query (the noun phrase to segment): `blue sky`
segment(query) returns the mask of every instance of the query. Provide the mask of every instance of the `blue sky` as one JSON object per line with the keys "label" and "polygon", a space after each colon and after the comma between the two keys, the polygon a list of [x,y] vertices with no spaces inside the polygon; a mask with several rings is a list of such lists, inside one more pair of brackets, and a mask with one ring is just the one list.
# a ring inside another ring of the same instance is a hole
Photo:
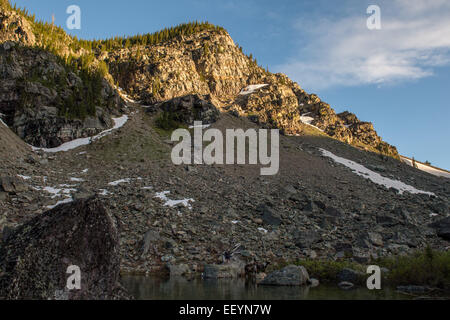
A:
{"label": "blue sky", "polygon": [[[65,27],[67,17],[66,8],[73,4],[80,6],[82,13],[82,28],[69,33],[88,39],[153,32],[166,27],[193,20],[208,21],[225,27],[237,43],[248,53],[252,53],[263,67],[268,67],[273,72],[284,72],[308,92],[317,94],[338,112],[346,110],[356,113],[361,120],[373,122],[378,133],[388,142],[398,147],[400,153],[423,161],[427,160],[436,165],[450,170],[450,0],[282,0],[278,1],[254,0],[215,1],[211,0],[170,0],[162,1],[140,0],[117,1],[95,0],[14,0],[17,5],[27,8],[40,19],[50,21],[53,13],[57,24]],[[377,4],[381,10],[381,30],[368,30],[366,23],[368,16],[366,9],[371,4]]]}

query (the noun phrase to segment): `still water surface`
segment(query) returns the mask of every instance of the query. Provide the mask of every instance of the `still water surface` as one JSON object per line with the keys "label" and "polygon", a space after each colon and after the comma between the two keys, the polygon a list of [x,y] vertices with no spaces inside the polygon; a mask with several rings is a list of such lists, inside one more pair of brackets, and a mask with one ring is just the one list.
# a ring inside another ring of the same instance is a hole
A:
{"label": "still water surface", "polygon": [[315,288],[301,287],[276,287],[258,286],[242,279],[226,280],[206,280],[198,279],[188,280],[184,278],[176,278],[166,279],[158,277],[132,276],[124,276],[121,281],[123,284],[136,299],[141,300],[331,300],[368,300],[383,299],[396,300],[409,299],[409,297],[387,288],[379,291],[371,291],[365,288],[344,291],[335,286],[321,285]]}

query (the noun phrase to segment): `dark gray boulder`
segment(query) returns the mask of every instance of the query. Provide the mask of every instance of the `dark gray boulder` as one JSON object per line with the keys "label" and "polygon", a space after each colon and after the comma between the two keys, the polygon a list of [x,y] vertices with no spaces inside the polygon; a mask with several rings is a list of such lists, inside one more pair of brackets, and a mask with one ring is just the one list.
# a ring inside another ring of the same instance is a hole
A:
{"label": "dark gray boulder", "polygon": [[429,226],[435,230],[437,235],[442,238],[450,241],[450,216],[435,222],[429,225]]}
{"label": "dark gray boulder", "polygon": [[[7,239],[0,249],[0,275],[0,297],[8,299],[67,299],[71,300],[104,299],[119,299],[128,297],[119,284],[120,269],[119,240],[117,231],[112,218],[99,199],[91,198],[59,206],[33,219],[16,229]],[[81,278],[81,288],[70,290],[66,287],[71,274],[67,273],[69,266],[79,266]]]}
{"label": "dark gray boulder", "polygon": [[261,217],[265,225],[277,226],[281,225],[281,220],[274,212],[271,208],[264,204],[258,207],[258,211],[261,213]]}
{"label": "dark gray boulder", "polygon": [[296,246],[303,249],[305,248],[309,248],[314,244],[320,241],[321,239],[320,235],[317,232],[313,230],[308,230],[310,231],[296,231],[294,234],[294,242]]}
{"label": "dark gray boulder", "polygon": [[340,283],[344,282],[349,283],[361,285],[364,281],[365,274],[361,272],[349,268],[345,268],[340,272],[338,273],[337,278],[338,282]]}
{"label": "dark gray boulder", "polygon": [[282,269],[269,274],[266,278],[259,283],[260,285],[275,286],[300,286],[307,285],[310,281],[309,275],[306,269],[302,266],[291,265]]}

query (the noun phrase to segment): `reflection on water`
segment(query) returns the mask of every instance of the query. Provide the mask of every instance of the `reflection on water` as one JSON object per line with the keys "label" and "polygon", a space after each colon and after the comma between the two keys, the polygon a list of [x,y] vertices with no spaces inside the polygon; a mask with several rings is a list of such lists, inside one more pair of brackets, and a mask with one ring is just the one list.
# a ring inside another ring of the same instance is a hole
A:
{"label": "reflection on water", "polygon": [[335,286],[329,286],[321,285],[315,288],[303,287],[275,287],[259,286],[241,279],[236,279],[206,280],[198,279],[188,280],[184,278],[178,278],[164,279],[156,277],[132,276],[124,276],[121,282],[137,300],[143,300],[362,300],[385,299],[408,299],[408,297],[390,289],[377,290],[373,291],[363,288],[346,291],[340,289]]}

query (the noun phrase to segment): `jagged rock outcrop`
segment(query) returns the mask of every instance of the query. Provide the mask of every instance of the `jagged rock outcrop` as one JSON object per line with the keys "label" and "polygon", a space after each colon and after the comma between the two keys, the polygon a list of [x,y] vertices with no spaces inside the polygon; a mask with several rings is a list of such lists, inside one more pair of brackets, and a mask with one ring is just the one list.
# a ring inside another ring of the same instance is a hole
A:
{"label": "jagged rock outcrop", "polygon": [[[92,198],[59,206],[35,218],[16,229],[0,247],[0,275],[0,296],[9,299],[113,299],[126,297],[118,282],[120,269],[119,242],[118,234],[112,218],[99,199]],[[69,266],[79,266],[81,273],[81,290],[69,290],[65,287],[70,274],[66,273]]]}
{"label": "jagged rock outcrop", "polygon": [[205,31],[186,37],[178,37],[170,41],[154,46],[138,46],[124,49],[106,54],[102,57],[108,64],[111,73],[122,88],[139,99],[145,104],[152,104],[159,101],[163,101],[189,94],[209,94],[222,100],[233,99],[251,79],[260,79],[263,70],[257,66],[255,62],[250,60],[235,44],[228,33],[221,31]]}
{"label": "jagged rock outcrop", "polygon": [[1,43],[8,41],[20,42],[26,45],[35,45],[36,40],[31,23],[25,19],[19,14],[11,10],[6,10],[7,3],[1,3],[4,0],[0,1],[0,44]]}
{"label": "jagged rock outcrop", "polygon": [[[250,117],[254,122],[272,128],[280,128],[285,134],[298,135],[305,131],[305,126],[300,118],[306,114],[315,120],[311,124],[324,131],[328,135],[340,140],[368,150],[398,157],[397,149],[384,142],[379,137],[371,124],[347,117],[343,114],[337,115],[333,109],[316,95],[307,93],[283,74],[273,74],[259,67],[253,59],[245,55],[235,44],[229,35],[222,29],[201,32],[187,37],[180,36],[168,42],[152,46],[136,46],[102,54],[99,58],[107,63],[113,76],[126,91],[144,104],[149,105],[192,94],[209,95],[218,102],[217,106],[223,110],[232,111],[238,115]],[[260,85],[257,90],[240,92],[249,85]]]}
{"label": "jagged rock outcrop", "polygon": [[291,81],[285,76],[280,74],[265,76],[264,80],[256,90],[244,91],[240,93],[232,105],[227,107],[240,115],[249,117],[254,122],[273,128],[278,128],[287,134],[299,134],[302,130],[302,126],[300,118],[300,112],[298,100],[296,94],[296,90],[300,90],[299,86]]}
{"label": "jagged rock outcrop", "polygon": [[159,110],[163,112],[159,120],[164,120],[164,115],[168,116],[167,121],[174,121],[180,124],[187,125],[193,125],[195,121],[201,121],[204,125],[213,123],[217,121],[220,115],[220,112],[212,102],[210,96],[189,95],[172,99],[165,102],[156,104],[149,108],[148,109],[149,112],[153,112]]}
{"label": "jagged rock outcrop", "polygon": [[[65,142],[78,138],[94,135],[112,125],[111,115],[118,112],[123,103],[119,95],[105,79],[84,79],[73,71],[58,57],[41,49],[25,47],[13,42],[5,42],[0,47],[0,113],[4,114],[4,121],[26,142],[37,147],[55,147]],[[92,84],[86,81],[97,81]]]}
{"label": "jagged rock outcrop", "polygon": [[[349,112],[338,114],[327,104],[321,101],[317,95],[307,93],[283,74],[278,74],[264,77],[265,85],[249,93],[239,95],[232,105],[225,108],[233,111],[242,116],[246,116],[257,123],[280,129],[286,134],[291,135],[303,134],[305,128],[305,124],[314,126],[330,136],[339,140],[362,148],[398,158],[398,152],[396,148],[384,142],[375,130],[372,123],[362,122],[353,114]],[[305,117],[310,121],[303,123]]]}

